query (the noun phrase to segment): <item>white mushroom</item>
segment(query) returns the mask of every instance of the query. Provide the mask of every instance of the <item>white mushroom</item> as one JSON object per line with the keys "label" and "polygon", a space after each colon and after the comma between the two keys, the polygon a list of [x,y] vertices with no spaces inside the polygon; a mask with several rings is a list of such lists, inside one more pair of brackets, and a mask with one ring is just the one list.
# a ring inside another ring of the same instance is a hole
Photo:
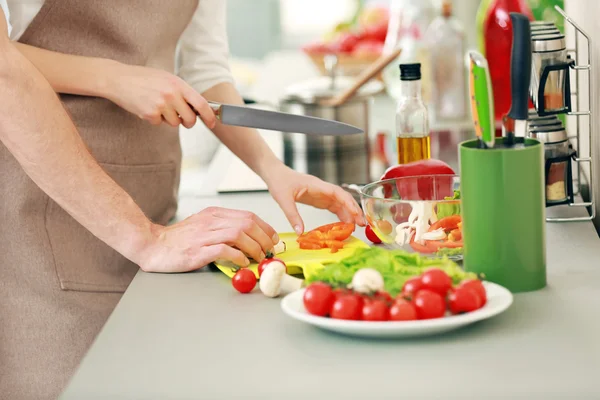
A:
{"label": "white mushroom", "polygon": [[300,289],[303,283],[303,279],[296,278],[286,274],[286,265],[279,261],[273,261],[266,266],[261,276],[259,282],[259,287],[263,294],[269,297],[277,297],[283,292],[288,293]]}
{"label": "white mushroom", "polygon": [[354,275],[351,283],[350,288],[357,292],[366,294],[385,290],[384,289],[384,281],[382,276],[379,271],[372,268],[362,268],[357,271]]}
{"label": "white mushroom", "polygon": [[273,251],[275,255],[282,253],[286,251],[286,244],[284,241],[280,240],[279,241],[275,246]]}

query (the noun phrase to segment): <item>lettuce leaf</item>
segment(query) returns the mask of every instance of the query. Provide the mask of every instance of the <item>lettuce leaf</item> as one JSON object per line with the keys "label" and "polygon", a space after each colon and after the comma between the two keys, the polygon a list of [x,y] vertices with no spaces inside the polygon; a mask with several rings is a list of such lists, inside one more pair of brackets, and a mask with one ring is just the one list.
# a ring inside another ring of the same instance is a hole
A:
{"label": "lettuce leaf", "polygon": [[354,273],[362,268],[374,268],[382,274],[385,285],[385,290],[394,296],[401,292],[402,287],[407,280],[422,273],[426,269],[430,267],[436,267],[445,271],[452,279],[455,284],[467,278],[476,278],[475,274],[467,273],[457,264],[445,257],[434,259],[422,256],[417,253],[409,253],[403,250],[390,250],[378,247],[356,249],[353,254],[336,263],[328,264],[305,278],[307,283],[318,281],[325,282],[335,287],[344,287],[351,283]]}
{"label": "lettuce leaf", "polygon": [[[448,216],[455,215],[460,215],[461,211],[460,204],[458,201],[456,204],[451,204],[437,203],[437,216],[438,220]],[[460,200],[460,190],[454,190],[454,194],[453,197],[445,197],[444,200]]]}

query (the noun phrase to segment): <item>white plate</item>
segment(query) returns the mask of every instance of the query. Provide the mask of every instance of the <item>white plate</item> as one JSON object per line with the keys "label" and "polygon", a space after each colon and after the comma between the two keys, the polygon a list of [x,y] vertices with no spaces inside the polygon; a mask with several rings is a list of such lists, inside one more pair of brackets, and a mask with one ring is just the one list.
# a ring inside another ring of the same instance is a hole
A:
{"label": "white plate", "polygon": [[459,315],[452,315],[442,318],[426,320],[377,322],[363,321],[348,321],[315,316],[308,313],[305,309],[303,303],[304,288],[293,292],[284,297],[281,302],[281,306],[284,312],[295,319],[318,327],[327,330],[348,335],[375,338],[398,338],[423,336],[443,333],[460,328],[473,323],[496,316],[506,310],[513,303],[513,297],[510,291],[499,285],[489,282],[484,282],[487,295],[487,302],[485,306],[473,312]]}

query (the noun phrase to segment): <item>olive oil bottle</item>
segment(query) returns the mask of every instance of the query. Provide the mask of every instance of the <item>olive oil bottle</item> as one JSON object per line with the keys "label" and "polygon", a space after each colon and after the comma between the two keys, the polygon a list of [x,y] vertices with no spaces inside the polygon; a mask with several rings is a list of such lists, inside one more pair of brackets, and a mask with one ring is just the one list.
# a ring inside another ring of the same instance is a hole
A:
{"label": "olive oil bottle", "polygon": [[400,64],[401,96],[398,102],[396,114],[396,128],[398,164],[404,164],[425,159],[431,158],[428,111],[421,97],[421,66],[418,62],[414,64]]}

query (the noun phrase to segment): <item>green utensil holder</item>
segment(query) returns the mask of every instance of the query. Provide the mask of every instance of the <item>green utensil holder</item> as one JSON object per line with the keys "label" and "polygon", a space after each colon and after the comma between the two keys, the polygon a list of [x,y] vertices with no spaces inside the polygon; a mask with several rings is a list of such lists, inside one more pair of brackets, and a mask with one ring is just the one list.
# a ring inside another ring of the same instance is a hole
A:
{"label": "green utensil holder", "polygon": [[459,145],[464,249],[464,270],[484,275],[484,279],[501,285],[514,293],[538,290],[546,287],[546,254],[544,176],[544,161],[543,144],[535,139],[517,138],[518,142],[515,147],[505,147],[503,138],[497,138],[496,147],[491,149],[481,149],[477,140],[465,141]]}

